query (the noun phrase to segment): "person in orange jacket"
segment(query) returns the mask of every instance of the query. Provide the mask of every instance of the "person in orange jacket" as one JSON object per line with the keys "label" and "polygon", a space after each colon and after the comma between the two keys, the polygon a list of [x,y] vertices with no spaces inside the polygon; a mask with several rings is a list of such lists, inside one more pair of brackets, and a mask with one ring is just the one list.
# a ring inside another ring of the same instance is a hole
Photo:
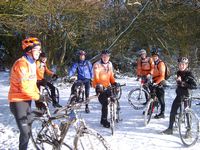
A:
{"label": "person in orange jacket", "polygon": [[36,65],[35,61],[38,59],[41,52],[41,43],[38,39],[34,37],[29,37],[31,38],[27,38],[22,41],[22,48],[24,52],[24,55],[16,61],[12,67],[10,75],[10,87],[8,95],[9,105],[10,105],[10,109],[15,118],[18,127],[20,132],[19,143],[19,150],[26,150],[27,148],[30,137],[31,125],[31,101],[34,100],[39,100],[40,96],[39,91],[36,84],[37,80],[36,73]]}
{"label": "person in orange jacket", "polygon": [[108,109],[108,98],[111,96],[109,91],[104,89],[109,87],[112,84],[116,84],[114,76],[112,63],[109,61],[110,57],[110,52],[107,50],[103,50],[101,54],[101,60],[97,62],[93,65],[94,76],[93,81],[93,87],[96,88],[96,92],[100,94],[98,98],[98,99],[102,106],[101,115],[101,120],[100,122],[104,127],[109,128],[110,126],[110,122],[107,121]]}
{"label": "person in orange jacket", "polygon": [[[138,76],[137,80],[139,80],[140,77],[144,82],[143,88],[147,90],[148,92],[148,88],[146,84],[149,82],[152,76],[154,68],[154,62],[152,58],[148,57],[147,58],[147,53],[145,49],[141,49],[139,52],[139,56],[140,56],[137,61],[137,78]],[[145,95],[146,99],[146,102],[143,104],[146,105],[148,99],[148,95]]]}
{"label": "person in orange jacket", "polygon": [[151,59],[153,58],[147,57],[147,53],[145,49],[141,49],[139,52],[139,54],[140,58],[137,61],[137,76],[140,77],[144,78],[144,80],[148,80],[153,73],[154,67],[154,61]]}
{"label": "person in orange jacket", "polygon": [[159,114],[156,114],[154,118],[156,119],[163,118],[165,117],[164,112],[165,114],[165,102],[164,97],[165,93],[164,89],[165,83],[165,73],[166,67],[164,63],[159,57],[159,53],[157,49],[154,49],[151,54],[152,54],[152,57],[154,61],[154,67],[153,76],[152,76],[154,87],[156,84],[156,94],[158,99],[161,106],[161,109]]}
{"label": "person in orange jacket", "polygon": [[[61,107],[57,101],[56,102],[55,86],[49,82],[45,79],[44,78],[45,72],[48,75],[52,76],[52,78],[57,78],[57,76],[53,71],[49,70],[46,63],[47,59],[46,55],[43,51],[40,55],[39,59],[36,61],[36,65],[37,81],[37,85],[40,90],[40,86],[48,86],[50,88],[51,92],[51,97],[53,104],[54,107]],[[40,108],[44,108],[44,104],[41,102],[37,102],[36,100],[36,107]]]}

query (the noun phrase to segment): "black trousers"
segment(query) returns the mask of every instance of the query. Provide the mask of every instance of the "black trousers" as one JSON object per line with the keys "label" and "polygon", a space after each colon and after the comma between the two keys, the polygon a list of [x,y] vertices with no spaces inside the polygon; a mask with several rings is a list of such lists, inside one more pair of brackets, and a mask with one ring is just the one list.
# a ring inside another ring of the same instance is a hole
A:
{"label": "black trousers", "polygon": [[177,114],[177,110],[180,108],[181,104],[181,101],[185,98],[183,97],[187,97],[190,96],[186,93],[181,94],[183,95],[177,95],[172,104],[170,113],[169,124],[169,128],[172,129],[173,129],[173,125],[175,121],[175,118]]}
{"label": "black trousers", "polygon": [[100,94],[98,98],[98,99],[102,106],[101,113],[101,120],[104,119],[102,120],[107,120],[108,112],[108,99],[111,95],[111,92],[108,90],[106,90]]}
{"label": "black trousers", "polygon": [[51,92],[51,96],[52,100],[54,100],[56,95],[55,94],[55,86],[49,82],[44,79],[42,80],[38,80],[37,82],[37,86],[40,91],[40,86],[48,86]]}
{"label": "black trousers", "polygon": [[10,109],[15,118],[16,122],[20,132],[19,143],[19,150],[27,150],[28,144],[30,138],[31,126],[32,117],[31,114],[31,99],[30,101],[16,102],[10,102]]}
{"label": "black trousers", "polygon": [[71,94],[72,94],[76,87],[76,85],[77,87],[79,83],[80,85],[81,81],[84,85],[85,87],[85,97],[88,98],[89,97],[90,89],[90,79],[86,79],[82,80],[79,80],[75,82],[72,86],[71,90]]}
{"label": "black trousers", "polygon": [[163,114],[165,113],[165,102],[164,98],[165,94],[164,87],[159,87],[161,86],[157,87],[156,88],[156,94],[159,102],[161,106],[161,108],[160,113]]}

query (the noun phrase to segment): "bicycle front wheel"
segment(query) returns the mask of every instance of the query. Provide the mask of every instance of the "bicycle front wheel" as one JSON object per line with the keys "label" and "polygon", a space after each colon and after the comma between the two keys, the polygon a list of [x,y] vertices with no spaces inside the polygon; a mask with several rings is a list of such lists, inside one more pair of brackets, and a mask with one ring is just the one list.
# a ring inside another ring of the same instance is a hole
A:
{"label": "bicycle front wheel", "polygon": [[190,109],[187,110],[180,116],[178,121],[179,133],[181,140],[184,145],[188,147],[193,145],[197,142],[199,135],[199,122],[198,118],[194,112]]}
{"label": "bicycle front wheel", "polygon": [[144,124],[146,127],[147,123],[148,125],[150,121],[154,110],[154,101],[155,100],[151,99],[147,102],[145,109],[144,118]]}
{"label": "bicycle front wheel", "polygon": [[71,150],[73,149],[70,146],[63,142],[62,144],[57,140],[55,140],[54,135],[51,131],[53,130],[52,127],[45,123],[43,119],[41,118],[34,118],[31,125],[31,139],[35,148],[38,150]]}
{"label": "bicycle front wheel", "polygon": [[142,109],[144,109],[146,100],[147,97],[148,99],[149,93],[144,89],[137,88],[132,90],[131,90],[128,95],[128,101],[131,106],[133,106],[133,108],[137,110]]}
{"label": "bicycle front wheel", "polygon": [[116,110],[115,105],[116,104],[112,103],[110,105],[110,125],[112,136],[114,133],[115,128],[116,116]]}
{"label": "bicycle front wheel", "polygon": [[100,134],[93,130],[91,129],[85,128],[79,131],[78,132],[74,140],[74,150],[111,150],[111,149],[108,143],[107,142]]}

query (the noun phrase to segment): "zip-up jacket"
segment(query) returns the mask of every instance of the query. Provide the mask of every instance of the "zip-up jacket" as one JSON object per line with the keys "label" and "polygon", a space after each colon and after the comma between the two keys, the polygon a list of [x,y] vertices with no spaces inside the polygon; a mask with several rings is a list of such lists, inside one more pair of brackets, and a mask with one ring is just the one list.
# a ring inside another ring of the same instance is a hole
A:
{"label": "zip-up jacket", "polygon": [[158,60],[154,62],[154,66],[153,77],[152,75],[153,79],[153,82],[157,84],[160,84],[162,80],[163,82],[165,79],[165,73],[166,67],[164,63],[164,62],[159,59]]}
{"label": "zip-up jacket", "polygon": [[113,66],[111,62],[110,61],[107,63],[106,64],[102,63],[101,59],[100,61],[96,62],[93,67],[94,72],[93,87],[96,87],[97,84],[101,84],[105,87],[107,87],[111,84],[116,82],[115,81],[113,70]]}
{"label": "zip-up jacket", "polygon": [[151,74],[152,76],[154,68],[154,63],[152,59],[153,58],[147,57],[145,59],[139,58],[137,61],[137,76],[145,76],[149,74]]}
{"label": "zip-up jacket", "polygon": [[34,62],[29,62],[27,58],[24,56],[23,56],[15,62],[11,70],[10,79],[10,89],[8,95],[8,100],[11,102],[16,102],[32,100],[38,100],[40,96],[39,95],[39,91],[36,84],[37,80],[36,73],[36,63]]}
{"label": "zip-up jacket", "polygon": [[37,61],[36,62],[36,66],[37,80],[43,80],[44,78],[45,73],[47,73],[47,74],[52,76],[52,75],[55,73],[48,69],[48,67],[46,65],[46,63],[44,63],[39,60]]}
{"label": "zip-up jacket", "polygon": [[71,68],[69,70],[69,77],[73,76],[76,72],[77,71],[78,76],[78,80],[91,79],[93,78],[93,70],[91,62],[87,60],[83,61],[79,61],[73,64]]}

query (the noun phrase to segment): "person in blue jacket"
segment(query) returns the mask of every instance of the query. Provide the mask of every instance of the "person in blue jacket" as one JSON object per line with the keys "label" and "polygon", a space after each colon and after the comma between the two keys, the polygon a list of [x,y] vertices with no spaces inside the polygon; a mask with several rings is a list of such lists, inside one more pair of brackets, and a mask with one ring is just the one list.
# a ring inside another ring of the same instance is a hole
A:
{"label": "person in blue jacket", "polygon": [[[79,59],[77,62],[75,62],[69,70],[69,78],[70,78],[77,72],[77,82],[75,82],[72,86],[71,90],[71,94],[73,94],[73,92],[77,83],[78,83],[78,81],[82,81],[84,83],[85,87],[85,94],[86,100],[88,100],[90,91],[90,87],[93,76],[93,72],[92,63],[88,60],[86,60],[86,52],[84,50],[80,50],[78,53]],[[89,113],[90,111],[88,105],[88,103],[86,103],[85,110],[86,113]]]}

